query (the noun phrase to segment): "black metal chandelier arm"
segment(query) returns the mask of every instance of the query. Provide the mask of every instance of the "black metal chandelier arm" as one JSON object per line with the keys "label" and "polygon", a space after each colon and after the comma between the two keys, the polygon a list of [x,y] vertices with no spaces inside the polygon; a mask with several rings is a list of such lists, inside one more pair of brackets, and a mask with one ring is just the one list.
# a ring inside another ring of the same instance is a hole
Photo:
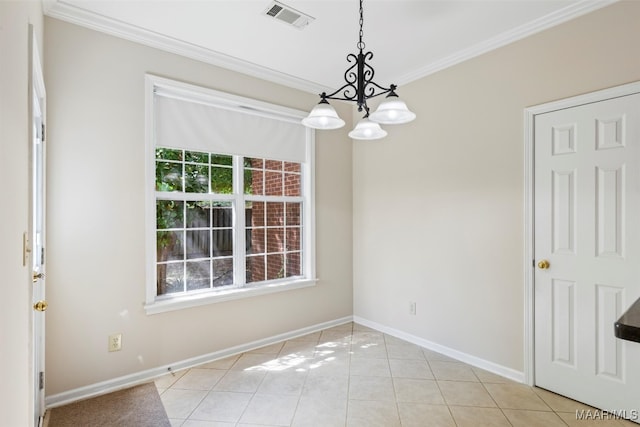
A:
{"label": "black metal chandelier arm", "polygon": [[[357,87],[351,83],[347,83],[340,88],[333,92],[329,94],[324,93],[319,96],[324,99],[342,100],[347,101],[352,101],[357,99]],[[350,95],[350,92],[353,92],[353,95]],[[341,93],[341,97],[337,95]]]}
{"label": "black metal chandelier arm", "polygon": [[[358,89],[353,83],[347,83],[335,91],[329,94],[325,92],[319,95],[323,99],[328,99],[348,101],[352,101],[357,99]],[[395,90],[395,85],[391,85],[390,89],[381,86],[375,82],[371,81],[368,81],[363,89],[366,99],[376,97],[391,92]],[[349,95],[349,91],[353,91],[354,95]],[[337,95],[342,92],[342,96],[337,96]],[[376,93],[376,88],[380,90]],[[369,86],[371,85],[375,86],[375,88]]]}
{"label": "black metal chandelier arm", "polygon": [[[366,97],[371,98],[388,93],[394,90],[392,84],[392,87],[386,88],[381,86],[375,82],[371,81],[368,81],[365,87],[365,91],[371,90],[370,91],[372,94]],[[381,90],[378,92],[375,91],[375,88],[371,87],[368,85],[372,85]]]}

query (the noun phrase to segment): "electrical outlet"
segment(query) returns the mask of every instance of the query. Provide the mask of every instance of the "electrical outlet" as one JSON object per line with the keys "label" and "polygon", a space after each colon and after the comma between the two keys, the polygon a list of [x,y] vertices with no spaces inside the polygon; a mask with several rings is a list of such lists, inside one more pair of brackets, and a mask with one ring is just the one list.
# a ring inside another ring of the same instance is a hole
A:
{"label": "electrical outlet", "polygon": [[117,334],[113,334],[109,336],[108,346],[108,350],[109,352],[120,351],[122,348],[122,335],[123,334],[119,333]]}
{"label": "electrical outlet", "polygon": [[416,315],[416,302],[410,302],[409,309],[410,316],[411,315]]}

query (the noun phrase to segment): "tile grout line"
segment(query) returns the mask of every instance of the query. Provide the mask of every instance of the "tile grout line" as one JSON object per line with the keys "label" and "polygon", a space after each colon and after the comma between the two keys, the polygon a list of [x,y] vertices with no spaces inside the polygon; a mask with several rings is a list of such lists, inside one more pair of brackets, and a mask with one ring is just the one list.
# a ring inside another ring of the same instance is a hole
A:
{"label": "tile grout line", "polygon": [[503,409],[498,403],[491,393],[489,391],[486,386],[484,382],[480,380],[476,373],[472,371],[474,375],[478,380],[482,386],[483,388],[490,397],[497,407],[502,415],[509,424],[509,425],[513,426],[513,424],[506,414],[504,413]]}
{"label": "tile grout line", "polygon": [[440,382],[437,378],[431,367],[430,361],[428,359],[425,354],[425,359],[427,359],[427,363],[431,371],[434,378],[434,381],[439,391],[445,406],[447,407],[447,410],[451,418],[456,426],[460,426],[459,425],[454,416],[452,411],[451,410],[451,406],[448,402],[444,395],[440,386]]}
{"label": "tile grout line", "polygon": [[385,335],[383,335],[383,339],[385,344],[385,348],[387,367],[388,367],[394,396],[394,402],[400,425],[402,427],[402,419],[401,414],[398,403],[398,399],[396,391],[395,384],[393,377],[393,373],[391,372],[389,352],[388,349],[388,343]]}
{"label": "tile grout line", "polygon": [[[351,323],[350,327],[334,330],[330,328],[320,331],[315,339],[299,341],[291,340],[283,341],[277,353],[265,352],[256,354],[261,354],[267,359],[281,360],[280,366],[288,369],[270,371],[268,365],[263,366],[261,370],[266,371],[263,377],[258,380],[253,391],[245,392],[251,396],[235,422],[236,426],[242,424],[241,420],[247,413],[252,403],[260,395],[259,390],[268,381],[275,380],[274,375],[283,372],[297,373],[297,369],[304,368],[304,372],[300,372],[303,378],[292,378],[291,387],[287,378],[282,387],[275,387],[271,384],[265,391],[270,392],[261,394],[276,396],[287,396],[296,397],[295,403],[290,399],[293,408],[288,425],[290,427],[296,425],[296,417],[302,408],[302,400],[308,385],[311,390],[310,375],[316,363],[321,361],[331,352],[327,351],[325,355],[321,350],[339,350],[346,349],[349,358],[345,358],[346,371],[345,392],[344,412],[336,412],[335,416],[342,416],[343,421],[338,425],[349,426],[349,416],[351,409],[350,393],[354,384],[352,384],[352,375],[355,362],[360,359],[380,359],[384,358],[384,362],[379,362],[375,364],[381,368],[385,366],[389,373],[397,419],[398,425],[403,426],[398,390],[403,391],[396,388],[396,380],[400,378],[419,379],[423,381],[421,367],[416,366],[414,370],[411,366],[404,368],[398,364],[398,378],[394,377],[391,367],[392,362],[391,353],[397,357],[399,361],[412,360],[424,361],[429,371],[444,405],[448,409],[441,414],[447,414],[452,425],[459,426],[463,425],[454,416],[453,407],[460,406],[475,409],[482,409],[486,406],[470,405],[451,405],[445,396],[441,387],[444,382],[469,383],[480,383],[484,392],[488,394],[492,402],[509,425],[513,426],[517,424],[518,419],[511,420],[504,410],[523,412],[536,412],[552,414],[559,419],[562,425],[570,425],[560,415],[561,411],[555,410],[547,400],[537,393],[534,388],[528,388],[542,402],[545,409],[525,409],[529,407],[539,407],[524,399],[521,406],[519,398],[514,401],[508,400],[505,408],[501,407],[496,398],[490,391],[491,388],[498,398],[504,393],[509,391],[510,382],[501,382],[499,378],[493,378],[489,376],[483,376],[484,372],[478,371],[468,364],[455,360],[440,360],[436,354],[429,357],[424,348],[419,346],[421,353],[412,353],[410,348],[403,352],[399,342],[395,342],[395,337],[389,337],[381,332],[382,344],[384,348],[384,352],[373,351],[378,339],[373,336],[369,337],[365,336],[360,338],[357,343],[355,334],[369,331],[365,329],[356,329],[355,323]],[[233,367],[238,365],[242,356],[253,352],[245,352],[235,356],[237,357],[229,367],[222,369],[213,366],[209,367],[225,373],[215,380],[212,386],[208,389],[202,398],[198,400],[194,407],[189,413],[186,419],[173,419],[181,425],[185,425],[190,421],[204,421],[191,419],[196,410],[202,405],[203,401],[215,391],[215,387],[232,371]],[[181,373],[177,372],[170,372],[174,377],[166,388],[164,388],[163,395],[168,389],[179,390],[174,386],[183,378],[201,367],[192,367]],[[441,366],[440,372],[442,379],[438,379],[433,369],[433,365],[441,362],[447,362],[453,365],[458,364],[463,367],[468,367],[471,371],[472,376],[467,376],[465,372],[459,371],[451,365],[451,372],[448,366]],[[360,375],[369,376],[365,371],[371,373],[366,364],[355,369]],[[297,361],[286,357],[294,353],[299,353],[295,356],[304,358],[303,365],[296,365]],[[277,394],[281,391],[288,392],[293,386],[300,387],[298,394]],[[415,400],[409,400],[408,403],[435,405],[429,401]],[[332,370],[327,373],[319,369],[318,372],[321,376],[326,375],[338,375]],[[335,346],[330,345],[320,348],[324,341]],[[261,417],[261,412],[254,412],[255,417]],[[394,416],[390,405],[388,415]],[[556,407],[571,408],[562,401],[563,406]],[[358,351],[361,343],[365,351]],[[371,341],[368,346],[364,345],[367,339]],[[258,368],[266,361],[256,364]],[[563,411],[565,415],[571,412]],[[499,387],[505,385],[504,390]],[[239,372],[246,371],[241,368]],[[271,380],[266,380],[269,375]],[[394,346],[390,351],[390,346]],[[366,350],[371,350],[368,354]],[[527,391],[523,387],[523,392]],[[453,388],[448,391],[453,392]],[[516,416],[515,412],[511,415]],[[376,373],[382,374],[382,371]],[[343,366],[340,370],[342,373]],[[188,381],[184,383],[188,385]]]}
{"label": "tile grout line", "polygon": [[[209,394],[215,385],[216,384],[221,380],[219,378],[214,385],[212,385],[211,389],[207,391],[204,395],[194,407],[183,422],[182,424],[185,424],[190,418],[196,410],[199,407]],[[194,368],[190,368],[180,377],[182,378],[188,374]],[[177,382],[177,381],[172,384],[172,388]]]}
{"label": "tile grout line", "polygon": [[349,361],[347,373],[347,381],[346,400],[345,411],[344,426],[346,427],[348,424],[350,404],[350,398],[349,400],[351,385],[351,372],[353,353],[353,345],[354,345],[353,341],[354,323],[352,323],[351,336],[349,347]]}

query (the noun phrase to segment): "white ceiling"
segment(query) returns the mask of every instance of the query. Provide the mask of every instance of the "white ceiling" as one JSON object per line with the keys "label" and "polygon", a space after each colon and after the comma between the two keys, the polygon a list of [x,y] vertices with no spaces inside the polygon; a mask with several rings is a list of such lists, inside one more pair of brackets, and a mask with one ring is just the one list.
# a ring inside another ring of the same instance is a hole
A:
{"label": "white ceiling", "polygon": [[[359,0],[281,0],[285,4],[316,19],[301,30],[264,15],[272,0],[43,0],[46,15],[57,18],[279,83],[316,93],[342,86],[344,72],[350,65],[346,59],[348,53],[357,53]],[[364,0],[364,43],[375,54],[370,63],[376,71],[374,80],[383,87],[393,83],[402,85],[459,62],[607,5],[616,0]]]}

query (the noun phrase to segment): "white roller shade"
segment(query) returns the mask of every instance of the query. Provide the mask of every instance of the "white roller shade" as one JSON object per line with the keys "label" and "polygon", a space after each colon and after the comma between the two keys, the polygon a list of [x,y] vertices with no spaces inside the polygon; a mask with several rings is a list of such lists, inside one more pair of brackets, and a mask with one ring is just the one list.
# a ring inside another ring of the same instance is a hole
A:
{"label": "white roller shade", "polygon": [[299,122],[288,117],[279,118],[277,115],[240,106],[216,105],[181,99],[156,93],[154,99],[155,140],[157,146],[216,153],[239,155],[297,162],[304,162],[306,158],[306,128]]}

